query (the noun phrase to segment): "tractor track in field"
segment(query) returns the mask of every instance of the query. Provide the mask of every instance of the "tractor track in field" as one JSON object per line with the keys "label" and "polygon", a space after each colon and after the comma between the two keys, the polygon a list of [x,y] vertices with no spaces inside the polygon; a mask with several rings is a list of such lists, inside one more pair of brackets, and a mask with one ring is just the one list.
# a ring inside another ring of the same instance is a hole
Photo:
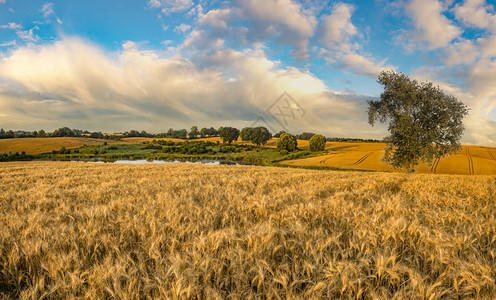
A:
{"label": "tractor track in field", "polygon": [[375,152],[370,152],[366,154],[358,160],[352,164],[350,165],[358,165],[360,164],[373,154]]}
{"label": "tractor track in field", "polygon": [[487,153],[488,152],[490,157],[494,160],[496,160],[496,159],[491,150],[489,149],[487,149]]}
{"label": "tractor track in field", "polygon": [[474,169],[472,156],[471,156],[469,148],[467,146],[466,150],[466,154],[468,159],[469,167],[469,173],[470,175],[474,175]]}
{"label": "tractor track in field", "polygon": [[329,157],[328,157],[321,160],[320,161],[319,163],[321,164],[325,164],[327,160],[331,159],[332,157],[333,156]]}
{"label": "tractor track in field", "polygon": [[434,174],[436,173],[437,169],[440,159],[441,158],[436,158],[434,161],[433,165],[431,167],[431,173]]}

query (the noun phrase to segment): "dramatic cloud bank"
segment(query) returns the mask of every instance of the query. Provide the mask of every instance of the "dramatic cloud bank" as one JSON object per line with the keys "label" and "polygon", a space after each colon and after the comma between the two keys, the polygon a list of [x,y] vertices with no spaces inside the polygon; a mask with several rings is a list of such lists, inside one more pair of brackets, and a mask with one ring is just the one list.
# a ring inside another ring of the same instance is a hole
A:
{"label": "dramatic cloud bank", "polygon": [[[384,126],[372,127],[367,124],[367,100],[379,97],[381,87],[374,81],[382,70],[392,70],[403,72],[419,80],[432,81],[467,104],[471,110],[466,122],[465,143],[496,145],[496,16],[494,7],[483,0],[444,1],[436,0],[323,2],[300,0],[236,0],[227,2],[198,0],[148,0],[141,4],[143,18],[156,18],[157,32],[149,41],[126,38],[105,43],[86,37],[89,30],[79,34],[67,12],[59,9],[68,8],[55,0],[39,6],[33,15],[38,14],[38,20],[10,18],[0,24],[0,31],[6,36],[0,39],[0,127],[31,130],[43,128],[50,131],[60,126],[113,132],[133,129],[162,132],[171,127],[180,128],[229,125],[240,127],[260,124],[275,132],[284,129],[295,132],[312,131],[331,136],[382,138],[387,134]],[[140,28],[130,21],[129,32],[138,31],[145,36],[150,28]],[[14,16],[17,8],[4,11]],[[364,87],[375,92],[356,92]],[[285,92],[290,96],[275,102]],[[1,8],[11,4],[0,0]]]}
{"label": "dramatic cloud bank", "polygon": [[128,130],[132,128],[141,128],[154,131],[196,124],[203,126],[219,126],[227,124],[239,126],[249,126],[261,117],[275,130],[282,129],[266,111],[283,92],[288,92],[305,111],[305,116],[289,120],[287,128],[291,130],[312,130],[328,134],[362,136],[380,136],[380,130],[371,128],[366,124],[365,102],[357,97],[348,98],[329,91],[323,82],[310,73],[290,67],[285,68],[267,58],[263,50],[249,50],[242,52],[226,49],[204,56],[202,67],[181,56],[167,57],[156,51],[141,49],[132,42],[125,43],[121,51],[114,53],[106,53],[91,43],[72,37],[47,45],[19,48],[0,61],[0,76],[3,80],[1,87],[0,110],[10,116],[6,126],[13,128],[30,127],[39,120],[40,125],[53,127],[62,124],[98,130],[105,119],[105,127],[114,130]]}

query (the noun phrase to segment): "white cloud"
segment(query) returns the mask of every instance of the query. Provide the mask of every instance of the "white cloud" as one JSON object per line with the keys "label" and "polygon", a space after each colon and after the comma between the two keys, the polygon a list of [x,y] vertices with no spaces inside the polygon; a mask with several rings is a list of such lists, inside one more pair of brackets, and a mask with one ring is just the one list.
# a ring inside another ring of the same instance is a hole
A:
{"label": "white cloud", "polygon": [[52,14],[54,14],[53,5],[53,3],[45,3],[42,7],[42,11],[45,18],[49,17]]}
{"label": "white cloud", "polygon": [[444,54],[442,58],[443,62],[449,66],[463,64],[470,64],[476,61],[480,54],[479,47],[475,45],[473,41],[464,39],[460,41],[452,44],[448,46],[444,49]]}
{"label": "white cloud", "polygon": [[360,43],[363,36],[352,22],[351,18],[355,8],[349,4],[338,2],[334,6],[330,15],[323,17],[322,40],[327,49],[322,49],[321,53],[331,65],[349,72],[359,75],[363,75],[375,78],[383,70],[395,69],[398,67],[386,64],[387,59],[380,60],[373,57],[367,53],[361,53],[362,45]]}
{"label": "white cloud", "polygon": [[228,29],[227,23],[232,20],[234,12],[232,8],[226,9],[217,9],[211,10],[206,14],[200,16],[198,23],[201,26],[209,26],[213,27],[217,29]]}
{"label": "white cloud", "polygon": [[52,3],[45,3],[42,7],[41,12],[42,10],[43,15],[45,18],[49,18],[52,14],[53,15],[58,23],[61,24],[63,23],[57,16],[55,13],[53,8],[54,4]]}
{"label": "white cloud", "polygon": [[358,31],[351,21],[351,17],[354,10],[354,8],[351,4],[339,3],[335,5],[331,15],[329,15],[323,18],[324,22],[323,29],[323,42],[327,47],[331,48],[335,48],[343,45],[347,45],[352,37],[358,34]]}
{"label": "white cloud", "polygon": [[194,15],[201,16],[203,13],[203,8],[201,4],[199,4],[197,5],[191,9],[188,13],[188,15]]}
{"label": "white cloud", "polygon": [[379,61],[369,55],[363,55],[356,53],[350,52],[340,56],[336,64],[340,68],[353,72],[355,74],[368,76],[373,78],[377,78],[378,74],[382,71],[389,70],[394,70],[398,67],[386,64],[386,59]]}
{"label": "white cloud", "polygon": [[6,0],[0,0],[1,5],[2,4],[5,4],[6,2]]}
{"label": "white cloud", "polygon": [[459,36],[462,32],[459,28],[452,23],[444,14],[445,9],[439,0],[411,0],[406,4],[405,9],[410,18],[414,21],[416,30],[409,32],[402,32],[407,36],[398,38],[402,42],[408,47],[418,46],[408,40],[413,39],[421,45],[425,42],[428,49],[432,50],[438,48],[447,46],[450,42]]}
{"label": "white cloud", "polygon": [[277,36],[278,40],[281,44],[295,46],[294,56],[305,59],[308,55],[307,50],[310,38],[314,35],[317,24],[317,18],[309,12],[304,10],[300,4],[289,0],[240,0],[239,3],[244,16],[253,23],[246,37],[254,42],[258,42],[272,36]]}
{"label": "white cloud", "polygon": [[22,25],[15,23],[8,23],[8,25],[1,25],[0,28],[4,29],[8,29],[17,30],[22,29]]}
{"label": "white cloud", "polygon": [[481,52],[481,56],[488,58],[495,57],[496,55],[496,35],[490,35],[492,36],[481,38],[479,38],[476,40],[479,47],[478,48]]}
{"label": "white cloud", "polygon": [[161,6],[161,3],[157,0],[150,0],[148,4],[149,6],[153,8],[157,8]]}
{"label": "white cloud", "polygon": [[13,41],[2,43],[0,45],[2,47],[14,46],[16,45],[16,41],[14,39]]}
{"label": "white cloud", "polygon": [[14,30],[19,38],[26,42],[35,42],[39,40],[39,36],[34,33],[34,30],[40,29],[36,26],[28,30],[22,30],[23,26],[19,24],[15,23],[10,23],[7,25],[1,25],[0,28],[5,29],[10,29]]}
{"label": "white cloud", "polygon": [[153,8],[162,8],[161,12],[166,15],[173,13],[175,13],[185,11],[191,8],[194,4],[193,0],[150,0],[148,3],[149,6]]}
{"label": "white cloud", "polygon": [[199,65],[181,56],[164,57],[162,52],[140,49],[140,45],[130,42],[125,43],[121,52],[107,53],[95,46],[76,38],[66,38],[52,44],[16,48],[0,61],[0,81],[8,82],[0,93],[0,111],[8,115],[4,126],[15,128],[55,128],[64,124],[71,127],[116,131],[138,128],[153,131],[164,131],[170,127],[188,128],[192,125],[219,127],[228,124],[239,127],[248,126],[260,116],[270,119],[265,110],[286,90],[307,112],[304,118],[295,120],[288,126],[291,131],[314,131],[329,135],[368,136],[380,137],[383,133],[379,128],[368,128],[364,101],[346,98],[328,90],[323,82],[312,74],[292,67],[288,68],[281,67],[279,62],[269,60],[262,49],[239,51],[224,49],[203,57]]}
{"label": "white cloud", "polygon": [[28,42],[36,42],[39,40],[39,36],[34,33],[34,30],[40,29],[36,26],[28,30],[17,30],[16,33],[20,39],[21,38],[23,41]]}
{"label": "white cloud", "polygon": [[247,0],[241,2],[241,8],[245,9],[247,14],[251,15],[255,20],[263,22],[269,22],[272,24],[278,24],[283,25],[285,29],[301,36],[312,36],[317,23],[316,18],[312,15],[306,15],[299,4],[290,0]]}
{"label": "white cloud", "polygon": [[292,47],[291,55],[299,59],[308,58],[308,49],[309,41],[314,35],[317,24],[317,20],[310,10],[306,10],[297,2],[289,0],[239,0],[229,3],[233,5],[226,8],[213,9],[205,13],[198,13],[198,26],[191,33],[185,43],[185,47],[196,47],[200,49],[209,48],[209,41],[228,40],[240,47],[255,47],[268,40],[272,40],[279,45]]}
{"label": "white cloud", "polygon": [[490,12],[494,11],[494,7],[492,5],[488,5],[485,0],[465,0],[463,4],[457,4],[453,10],[457,19],[461,21],[465,24],[469,26],[485,29],[489,29],[493,32],[496,32],[496,15]]}
{"label": "white cloud", "polygon": [[475,93],[478,97],[485,98],[490,98],[494,99],[491,103],[491,107],[486,107],[489,111],[496,107],[496,91],[495,87],[494,82],[496,82],[496,61],[489,59],[482,59],[477,62],[468,68],[465,79],[469,89]]}
{"label": "white cloud", "polygon": [[190,30],[191,29],[191,25],[190,25],[184,23],[180,24],[181,25],[175,27],[174,32],[179,33],[184,33]]}
{"label": "white cloud", "polygon": [[[263,47],[266,41],[274,38],[280,44],[293,46],[293,55],[298,58],[307,58],[309,41],[315,34],[317,22],[315,16],[303,9],[300,4],[289,0],[249,0],[247,1],[239,1],[239,7],[232,7],[212,10],[200,16],[198,20],[198,27],[192,30],[184,44],[186,48],[205,49],[220,49],[224,44],[225,40],[234,41],[242,45],[249,44],[252,48]],[[362,47],[354,38],[361,39],[362,35],[352,23],[351,18],[354,8],[350,4],[338,3],[333,8],[332,14],[324,18],[323,41],[332,51],[325,51],[326,59],[334,63],[338,58],[346,61],[339,62],[339,68],[348,67],[356,74],[371,76],[376,76],[376,71],[386,68],[397,68],[385,64],[385,61],[376,60],[368,54],[362,54],[355,52]],[[240,26],[235,22],[248,21]]]}

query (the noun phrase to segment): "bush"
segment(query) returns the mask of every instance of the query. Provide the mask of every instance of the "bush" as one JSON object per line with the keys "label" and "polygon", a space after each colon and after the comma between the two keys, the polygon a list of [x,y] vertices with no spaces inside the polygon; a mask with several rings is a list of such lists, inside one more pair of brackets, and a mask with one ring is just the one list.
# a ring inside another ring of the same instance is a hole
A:
{"label": "bush", "polygon": [[281,150],[278,152],[282,155],[287,155],[289,152],[286,150]]}
{"label": "bush", "polygon": [[219,152],[224,153],[230,153],[235,151],[236,149],[236,147],[232,146],[224,145],[219,148]]}
{"label": "bush", "polygon": [[288,133],[282,133],[276,145],[278,150],[285,150],[289,152],[293,151],[297,149],[297,142],[296,138],[292,135]]}
{"label": "bush", "polygon": [[288,156],[285,158],[289,160],[298,159],[304,157],[310,154],[311,153],[307,151],[304,151],[300,152],[296,152],[292,153]]}
{"label": "bush", "polygon": [[22,153],[20,155],[19,152],[13,153],[9,151],[9,153],[0,153],[0,161],[11,161],[28,160],[32,160],[34,157],[31,155],[27,155],[25,151],[22,151]]}
{"label": "bush", "polygon": [[309,145],[310,151],[324,151],[325,149],[326,144],[326,140],[324,136],[320,135],[317,134],[317,135],[312,136],[309,141]]}
{"label": "bush", "polygon": [[56,151],[58,150],[52,150],[52,154],[70,154],[71,152],[71,150],[69,149],[64,148],[66,147],[61,147],[60,150]]}
{"label": "bush", "polygon": [[146,145],[141,149],[149,149],[158,150],[162,150],[162,146],[161,145],[153,144],[152,145],[151,143]]}

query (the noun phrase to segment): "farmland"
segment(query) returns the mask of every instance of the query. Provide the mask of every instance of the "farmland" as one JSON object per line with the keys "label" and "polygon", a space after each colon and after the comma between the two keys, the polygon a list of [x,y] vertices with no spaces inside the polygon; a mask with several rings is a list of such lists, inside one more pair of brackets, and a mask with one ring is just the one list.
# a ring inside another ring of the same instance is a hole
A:
{"label": "farmland", "polygon": [[[212,143],[222,143],[219,137],[202,138],[191,140],[187,140],[168,138],[124,138],[119,141],[84,138],[28,138],[6,139],[0,140],[0,153],[15,152],[33,154],[50,153],[63,147],[73,150],[68,154],[51,157],[57,159],[87,159],[93,157],[99,157],[103,159],[112,159],[133,157],[147,159],[180,159],[184,160],[215,159],[231,160],[270,165],[276,164],[283,166],[324,169],[359,170],[389,172],[405,172],[393,168],[382,160],[386,144],[382,143],[332,142],[326,142],[326,152],[314,153],[308,153],[309,142],[304,140],[297,140],[300,151],[286,155],[282,155],[275,149],[277,138],[271,138],[264,147],[248,148],[239,148],[244,145],[254,145],[239,140],[232,146],[239,149],[231,151],[220,151],[221,146],[215,146],[215,151],[209,153],[164,153],[156,150],[164,141],[178,143],[189,142],[193,144],[197,142]],[[468,145],[464,145],[461,151],[434,161],[431,165],[421,162],[416,171],[421,174],[491,175],[496,175],[496,148]],[[41,156],[42,160],[50,156]],[[148,147],[142,146],[147,143]]]}
{"label": "farmland", "polygon": [[488,176],[471,176],[338,172],[250,166],[144,165],[87,164],[64,162],[13,162],[0,164],[0,298],[213,298],[374,298],[389,299],[492,298],[496,292],[496,180]]}
{"label": "farmland", "polygon": [[[283,163],[293,166],[308,167],[334,168],[356,170],[384,171],[389,172],[404,172],[404,170],[398,170],[393,168],[382,160],[384,153],[385,144],[381,143],[358,143],[328,142],[325,149],[332,151],[327,155],[288,161]],[[452,155],[435,160],[432,165],[421,163],[417,170],[418,173],[427,174],[448,174],[471,175],[496,175],[496,148],[477,146],[470,146],[464,145],[462,150]]]}
{"label": "farmland", "polygon": [[0,139],[0,153],[16,152],[20,152],[24,151],[28,154],[40,154],[49,152],[60,149],[62,147],[69,149],[77,148],[84,145],[97,145],[105,143],[112,144],[124,143],[119,141],[105,140],[75,137],[52,137],[48,138],[27,138],[5,139]]}

